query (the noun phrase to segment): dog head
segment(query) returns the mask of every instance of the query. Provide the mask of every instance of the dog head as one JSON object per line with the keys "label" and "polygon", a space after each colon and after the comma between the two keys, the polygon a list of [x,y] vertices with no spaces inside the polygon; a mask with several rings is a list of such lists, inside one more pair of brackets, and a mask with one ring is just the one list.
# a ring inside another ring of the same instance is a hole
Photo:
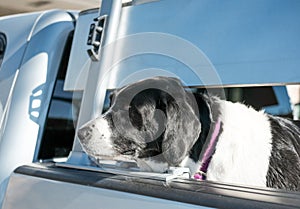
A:
{"label": "dog head", "polygon": [[117,90],[111,95],[111,106],[106,113],[82,126],[78,131],[78,136],[83,148],[90,157],[101,159],[115,159],[121,156],[136,160],[141,169],[146,171],[165,172],[169,166],[178,166],[187,155],[189,151],[197,139],[200,132],[201,128],[196,109],[189,93],[185,91],[178,79],[163,77],[157,77],[140,81]]}

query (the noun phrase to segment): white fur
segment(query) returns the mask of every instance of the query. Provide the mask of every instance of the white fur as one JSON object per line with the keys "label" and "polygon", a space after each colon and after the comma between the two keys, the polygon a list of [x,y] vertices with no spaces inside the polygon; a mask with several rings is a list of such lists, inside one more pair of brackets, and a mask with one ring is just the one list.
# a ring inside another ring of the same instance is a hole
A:
{"label": "white fur", "polygon": [[197,173],[199,171],[200,167],[200,162],[194,162],[191,158],[187,156],[181,163],[180,166],[182,167],[186,167],[190,169],[190,173],[193,174]]}
{"label": "white fur", "polygon": [[269,159],[271,155],[272,144],[272,138],[270,124],[266,115],[262,111],[258,112],[251,108],[239,103],[235,103],[224,101],[220,101],[221,113],[221,118],[223,126],[223,131],[219,137],[216,147],[216,150],[208,168],[207,177],[208,180],[257,186],[266,186],[266,176],[269,165]]}
{"label": "white fur", "polygon": [[92,129],[91,139],[87,141],[82,141],[83,147],[87,152],[87,153],[98,156],[100,155],[105,158],[105,156],[112,157],[116,155],[115,151],[114,151],[111,139],[110,140],[111,135],[111,131],[109,127],[108,123],[105,119],[101,118],[97,118],[99,119],[95,120],[85,125],[88,126]]}

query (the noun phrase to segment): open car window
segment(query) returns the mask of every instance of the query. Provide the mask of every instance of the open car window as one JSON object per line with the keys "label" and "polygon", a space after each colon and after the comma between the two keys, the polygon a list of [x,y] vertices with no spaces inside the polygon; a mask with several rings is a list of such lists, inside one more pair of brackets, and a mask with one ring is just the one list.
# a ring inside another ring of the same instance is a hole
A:
{"label": "open car window", "polygon": [[[234,103],[241,103],[253,108],[258,111],[263,111],[271,115],[283,117],[295,122],[296,125],[299,125],[298,118],[299,120],[299,112],[297,106],[300,102],[298,101],[300,92],[299,89],[299,85],[295,85],[277,86],[268,86],[268,85],[249,87],[239,87],[211,88],[208,90],[204,88],[196,88],[192,87],[186,89],[189,91],[194,93],[207,94],[214,96],[220,97],[220,98],[225,96],[224,100],[230,101]],[[105,160],[105,156],[103,160],[99,160],[91,159],[91,161],[95,162],[94,166],[101,166],[99,167],[118,169],[112,172],[121,173],[126,172],[126,169],[131,172],[134,171],[139,171],[136,162],[130,160],[126,160],[126,158],[122,161],[115,161]],[[113,92],[119,89],[113,89],[111,90],[107,90],[104,103],[103,108],[102,114],[105,114],[112,104],[112,98]],[[160,178],[173,178],[158,174],[154,174],[153,176],[160,176]],[[189,171],[183,169],[182,171],[177,171],[184,176],[189,177],[183,174]],[[142,173],[144,174],[140,175],[146,177],[152,174],[146,174]],[[172,173],[174,171],[169,171]]]}

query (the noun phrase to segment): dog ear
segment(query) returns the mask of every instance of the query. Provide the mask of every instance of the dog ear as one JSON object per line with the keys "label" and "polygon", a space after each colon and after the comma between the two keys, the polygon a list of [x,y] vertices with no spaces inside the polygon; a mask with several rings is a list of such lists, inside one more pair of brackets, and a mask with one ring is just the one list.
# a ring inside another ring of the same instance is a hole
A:
{"label": "dog ear", "polygon": [[189,101],[188,94],[181,85],[181,83],[176,79],[172,79],[172,94],[167,94],[166,105],[166,118],[167,116],[166,128],[162,145],[162,153],[164,157],[170,165],[176,166],[180,164],[185,157],[187,156],[189,151],[192,147],[198,138],[201,131],[201,126],[198,115],[196,114]]}

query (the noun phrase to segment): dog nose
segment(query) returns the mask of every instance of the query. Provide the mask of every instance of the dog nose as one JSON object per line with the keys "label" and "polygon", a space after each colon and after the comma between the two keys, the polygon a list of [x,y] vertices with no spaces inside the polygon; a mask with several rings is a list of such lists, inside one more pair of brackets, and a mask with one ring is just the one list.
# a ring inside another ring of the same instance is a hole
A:
{"label": "dog nose", "polygon": [[92,128],[87,127],[83,127],[79,129],[77,134],[80,140],[83,141],[88,140],[90,138],[92,130],[90,129]]}

